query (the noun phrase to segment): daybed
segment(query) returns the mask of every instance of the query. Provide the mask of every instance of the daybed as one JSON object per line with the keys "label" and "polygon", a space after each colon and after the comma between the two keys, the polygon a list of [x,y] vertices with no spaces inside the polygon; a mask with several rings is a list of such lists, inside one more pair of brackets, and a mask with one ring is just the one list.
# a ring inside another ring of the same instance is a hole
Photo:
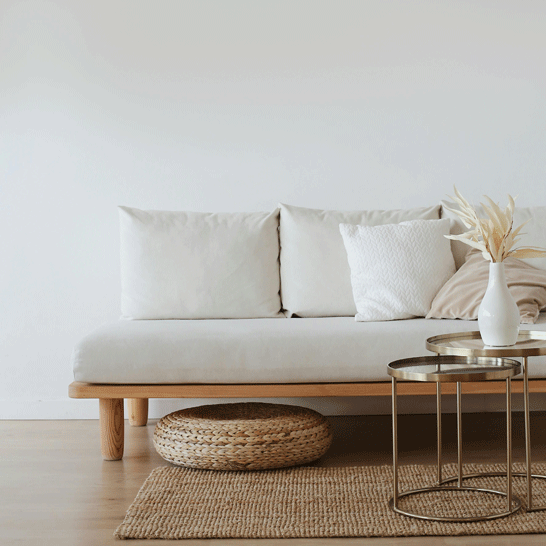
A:
{"label": "daybed", "polygon": [[[441,206],[393,211],[322,211],[282,205],[271,213],[236,213],[214,214],[147,211],[120,207],[121,237],[122,319],[99,327],[76,344],[72,357],[75,381],[68,387],[71,398],[99,398],[100,406],[102,458],[113,461],[123,457],[123,400],[129,399],[129,421],[134,427],[147,424],[148,398],[251,398],[353,396],[381,396],[391,394],[386,365],[392,360],[426,354],[425,339],[440,333],[477,330],[476,321],[427,319],[419,311],[400,316],[401,320],[355,321],[357,311],[346,249],[339,230],[339,224],[379,226],[440,219]],[[538,221],[529,231],[530,244],[538,245],[546,230],[546,207],[516,210],[521,219],[531,216]],[[530,392],[546,392],[545,360],[534,359],[530,369]],[[451,262],[445,264],[443,284],[464,263],[464,251],[441,238],[447,245]],[[433,277],[416,279],[401,278],[402,290],[438,290]],[[401,383],[397,393],[416,395],[435,393],[433,384]],[[470,383],[473,393],[504,392],[504,382]],[[523,324],[522,328],[546,330],[546,313],[540,313],[535,324]],[[453,233],[462,230],[453,217],[447,228]],[[521,382],[514,381],[514,392],[521,392]],[[546,268],[539,259],[538,267]]]}

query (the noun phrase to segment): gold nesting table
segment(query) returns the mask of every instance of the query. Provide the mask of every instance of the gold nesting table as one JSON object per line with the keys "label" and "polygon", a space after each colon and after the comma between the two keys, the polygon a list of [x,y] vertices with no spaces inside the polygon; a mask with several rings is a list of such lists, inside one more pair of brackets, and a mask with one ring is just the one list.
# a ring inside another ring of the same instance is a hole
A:
{"label": "gold nesting table", "polygon": [[[398,360],[389,364],[387,370],[392,379],[393,460],[393,496],[388,503],[391,509],[400,514],[425,520],[463,522],[487,520],[508,516],[521,508],[521,500],[512,495],[512,436],[511,413],[511,378],[521,372],[521,364],[515,360],[491,356],[483,357],[449,356],[426,356]],[[507,462],[506,491],[463,486],[463,480],[470,475],[463,475],[462,454],[462,433],[461,386],[463,382],[506,380]],[[435,382],[437,387],[437,484],[403,492],[399,491],[398,435],[397,414],[397,384],[399,380],[426,382]],[[451,517],[421,514],[400,508],[398,499],[433,491],[447,491],[451,492],[470,491],[506,497],[506,506],[504,511],[479,515],[455,516]],[[457,476],[443,479],[442,471],[441,383],[456,382],[457,412],[457,429],[458,469]],[[457,485],[444,485],[457,480]]]}
{"label": "gold nesting table", "polygon": [[[546,510],[546,506],[535,507],[533,503],[532,488],[532,479],[546,479],[544,475],[532,475],[531,460],[530,417],[529,394],[529,357],[542,356],[546,355],[546,331],[520,331],[515,345],[506,347],[492,347],[484,345],[479,332],[475,331],[438,335],[427,339],[426,348],[441,357],[448,356],[506,358],[521,358],[523,374],[524,406],[526,473],[514,473],[514,476],[526,477],[526,508],[527,512]],[[487,475],[500,475],[491,473]]]}

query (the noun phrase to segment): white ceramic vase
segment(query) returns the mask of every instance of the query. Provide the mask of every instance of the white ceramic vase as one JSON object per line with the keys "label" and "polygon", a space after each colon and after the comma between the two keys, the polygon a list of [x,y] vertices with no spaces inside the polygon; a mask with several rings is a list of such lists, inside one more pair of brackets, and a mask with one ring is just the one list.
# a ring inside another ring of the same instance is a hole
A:
{"label": "white ceramic vase", "polygon": [[488,286],[478,311],[478,319],[480,334],[485,345],[497,347],[515,345],[518,336],[520,321],[520,314],[516,303],[508,290],[503,262],[490,263]]}

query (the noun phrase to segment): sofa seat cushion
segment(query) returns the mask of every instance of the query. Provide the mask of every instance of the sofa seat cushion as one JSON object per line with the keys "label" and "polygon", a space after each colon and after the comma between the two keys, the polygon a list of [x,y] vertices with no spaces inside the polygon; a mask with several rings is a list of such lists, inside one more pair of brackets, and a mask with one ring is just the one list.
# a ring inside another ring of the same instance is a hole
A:
{"label": "sofa seat cushion", "polygon": [[[425,338],[443,333],[478,329],[477,321],[415,319],[385,322],[356,322],[352,316],[327,318],[212,320],[166,320],[120,321],[103,325],[88,335],[75,347],[72,357],[75,380],[83,382],[120,384],[261,383],[383,381],[390,380],[386,373],[386,364],[397,359],[429,354],[425,348]],[[546,378],[546,357],[530,359],[530,376]],[[546,313],[541,313],[536,324],[522,325],[522,329],[546,330]]]}

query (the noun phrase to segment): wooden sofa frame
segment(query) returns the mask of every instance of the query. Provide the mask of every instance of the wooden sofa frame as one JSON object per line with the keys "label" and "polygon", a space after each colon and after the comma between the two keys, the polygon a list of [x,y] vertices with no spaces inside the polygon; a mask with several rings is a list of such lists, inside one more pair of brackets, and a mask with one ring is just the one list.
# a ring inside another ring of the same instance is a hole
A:
{"label": "wooden sofa frame", "polygon": [[[99,399],[100,431],[102,457],[106,460],[119,460],[123,457],[124,441],[124,399],[128,398],[129,421],[131,426],[146,426],[148,418],[148,398],[278,398],[331,397],[391,396],[391,382],[314,383],[294,384],[152,384],[145,385],[127,384],[95,384],[79,382],[72,382],[69,387],[70,398]],[[505,394],[506,381],[489,381],[487,382],[463,383],[463,393],[472,394]],[[432,383],[398,382],[398,395],[436,395],[436,385]],[[529,379],[529,392],[546,393],[546,380],[538,379]],[[512,380],[512,393],[523,393],[523,380]],[[455,394],[455,383],[443,384],[442,393]]]}

